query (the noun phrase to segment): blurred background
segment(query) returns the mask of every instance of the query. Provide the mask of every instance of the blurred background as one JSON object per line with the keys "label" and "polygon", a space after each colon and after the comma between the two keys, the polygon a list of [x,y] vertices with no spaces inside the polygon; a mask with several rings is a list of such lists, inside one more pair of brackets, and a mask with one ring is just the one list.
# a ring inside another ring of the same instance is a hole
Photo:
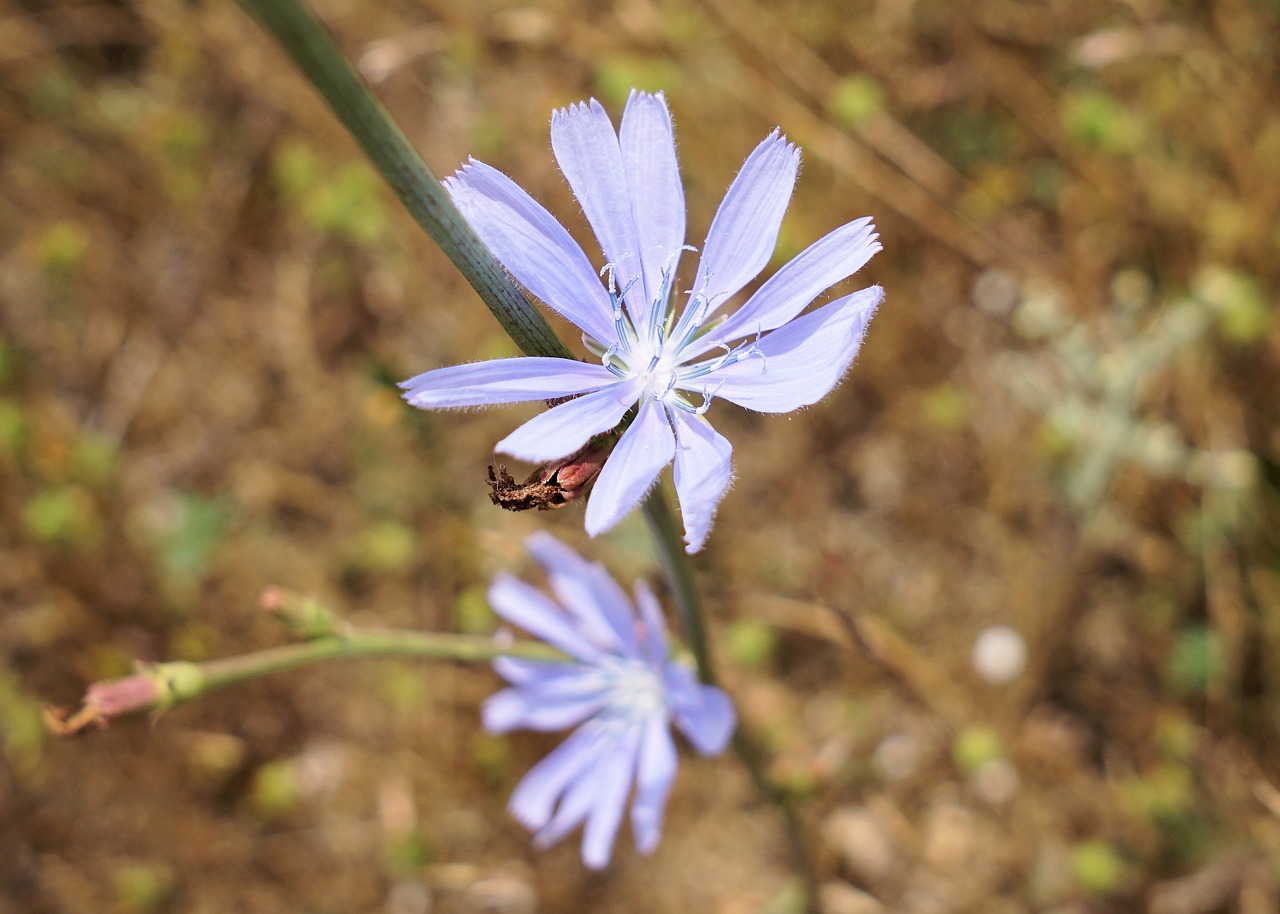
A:
{"label": "blurred background", "polygon": [[[433,168],[443,177],[472,154],[510,174],[597,250],[549,153],[549,111],[594,94],[618,117],[630,86],[666,90],[676,121],[693,243],[700,244],[722,193],[751,147],[777,125],[804,148],[805,163],[774,266],[854,217],[875,216],[885,249],[845,290],[878,281],[888,295],[849,378],[823,403],[792,417],[755,416],[720,401],[710,417],[735,445],[737,479],[697,566],[725,679],[802,814],[828,914],[984,912],[1266,914],[1280,907],[1280,364],[1279,4],[1273,0],[1028,2],[669,0],[550,3],[326,0],[316,8]],[[209,659],[286,642],[257,600],[270,583],[316,594],[363,624],[490,632],[484,589],[495,569],[528,571],[519,541],[547,527],[626,579],[657,574],[640,519],[588,543],[579,508],[513,516],[491,506],[483,480],[493,444],[535,408],[427,415],[402,404],[393,383],[431,367],[515,353],[475,295],[396,204],[327,110],[245,12],[223,0],[2,0],[0,14],[0,904],[2,912],[791,912],[798,881],[780,821],[732,759],[685,759],[659,851],[641,859],[625,834],[606,873],[583,870],[575,837],[542,854],[503,809],[514,784],[557,738],[483,734],[477,705],[498,686],[488,669],[396,661],[338,663],[242,685],[169,712],[58,741],[44,733],[42,706],[74,707],[88,682],[129,672],[133,660]]]}

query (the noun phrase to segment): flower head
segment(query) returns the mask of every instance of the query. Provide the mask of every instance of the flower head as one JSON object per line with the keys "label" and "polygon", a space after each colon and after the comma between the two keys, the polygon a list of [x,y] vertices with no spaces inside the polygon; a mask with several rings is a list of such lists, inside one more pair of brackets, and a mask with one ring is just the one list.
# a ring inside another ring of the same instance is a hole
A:
{"label": "flower head", "polygon": [[691,289],[679,290],[676,275],[685,247],[685,209],[670,115],[663,96],[632,91],[618,133],[598,101],[583,102],[552,114],[551,133],[554,154],[601,245],[606,263],[600,275],[560,223],[504,174],[473,159],[445,184],[460,211],[509,272],[529,291],[578,327],[598,362],[536,357],[505,359],[433,370],[402,383],[407,401],[422,408],[446,408],[568,398],[520,427],[496,446],[499,451],[539,464],[573,454],[595,436],[615,428],[634,408],[634,416],[600,474],[586,509],[586,528],[593,535],[608,529],[639,503],[664,467],[672,463],[690,553],[701,549],[731,477],[731,446],[703,417],[715,397],[761,412],[786,413],[818,401],[836,385],[852,362],[883,290],[873,286],[801,314],[819,294],[859,270],[881,247],[870,219],[859,219],[828,234],[788,263],[729,315],[721,308],[765,267],[772,254],[799,168],[799,150],[776,130],[751,153],[725,195],[709,231]]}
{"label": "flower head", "polygon": [[499,658],[493,666],[511,685],[490,698],[483,707],[484,726],[499,733],[518,728],[551,731],[577,726],[573,733],[521,780],[508,805],[514,816],[535,832],[535,845],[547,848],[585,821],[582,851],[584,862],[594,869],[607,865],[628,798],[635,787],[630,817],[637,846],[642,853],[653,851],[659,839],[664,808],[677,768],[676,750],[668,727],[672,720],[699,752],[713,756],[725,748],[737,720],[729,699],[720,689],[698,683],[689,668],[669,658],[662,613],[653,595],[640,581],[635,586],[636,605],[601,566],[587,562],[547,533],[529,537],[527,548],[547,572],[555,601],[512,576],[498,576],[489,590],[489,601],[498,615],[568,654],[571,660],[554,662]]}

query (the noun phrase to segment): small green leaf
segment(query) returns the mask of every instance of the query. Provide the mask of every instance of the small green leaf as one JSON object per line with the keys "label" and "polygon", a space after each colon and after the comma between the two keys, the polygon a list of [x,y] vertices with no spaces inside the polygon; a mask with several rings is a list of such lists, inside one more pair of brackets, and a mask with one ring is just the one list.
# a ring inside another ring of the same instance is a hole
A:
{"label": "small green leaf", "polygon": [[860,74],[846,77],[837,82],[827,99],[826,106],[832,117],[841,126],[852,129],[860,127],[884,108],[885,94],[879,83],[869,76]]}

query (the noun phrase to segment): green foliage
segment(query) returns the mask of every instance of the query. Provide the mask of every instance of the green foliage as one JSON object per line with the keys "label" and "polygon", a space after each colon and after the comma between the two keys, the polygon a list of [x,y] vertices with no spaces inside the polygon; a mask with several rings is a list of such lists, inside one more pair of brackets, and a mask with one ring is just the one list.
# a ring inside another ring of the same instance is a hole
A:
{"label": "green foliage", "polygon": [[727,655],[732,663],[744,670],[759,671],[766,670],[772,662],[776,652],[777,640],[774,631],[765,622],[746,617],[734,621],[724,633],[724,647]]}
{"label": "green foliage", "polygon": [[113,875],[113,884],[118,903],[126,910],[143,912],[157,910],[166,903],[174,889],[173,876],[165,867],[142,864],[128,864],[117,867]]}
{"label": "green foliage", "polygon": [[224,541],[228,520],[227,508],[217,500],[195,493],[181,493],[176,495],[158,518],[153,530],[162,566],[168,580],[186,587],[193,587],[206,572],[216,548]]}
{"label": "green foliage", "polygon": [[505,779],[512,768],[513,758],[510,741],[506,736],[478,730],[469,742],[469,754],[472,762],[485,777],[497,783]]}
{"label": "green foliage", "polygon": [[14,456],[25,446],[28,435],[28,426],[21,408],[17,403],[0,398],[0,456],[7,455]]}
{"label": "green foliage", "polygon": [[1071,869],[1075,883],[1088,894],[1094,896],[1104,896],[1113,894],[1122,888],[1126,880],[1128,871],[1127,865],[1116,849],[1106,842],[1094,839],[1078,843],[1072,849],[1070,859]]}
{"label": "green foliage", "polygon": [[90,491],[79,485],[69,484],[39,490],[27,503],[23,512],[24,527],[31,536],[48,545],[69,551],[78,551],[92,548],[100,542],[102,535],[102,522]]}
{"label": "green foliage", "polygon": [[453,603],[452,613],[455,630],[460,633],[477,635],[490,633],[494,630],[496,618],[488,603],[485,586],[474,586],[461,591]]}
{"label": "green foliage", "polygon": [[25,782],[37,775],[43,754],[46,732],[40,703],[23,693],[16,675],[4,666],[0,666],[0,751],[14,775]]}
{"label": "green foliage", "polygon": [[967,776],[972,775],[987,762],[1003,757],[1004,753],[1003,741],[993,729],[980,725],[968,726],[957,734],[952,746],[952,756],[959,770]]}
{"label": "green foliage", "polygon": [[433,861],[434,853],[427,836],[416,829],[408,833],[389,838],[384,843],[382,849],[382,862],[387,871],[394,875],[404,875],[419,871]]}
{"label": "green foliage", "polygon": [[69,221],[61,221],[52,225],[36,238],[36,254],[40,267],[46,275],[52,278],[66,278],[74,275],[80,271],[89,248],[90,238],[86,229],[78,223]]}
{"label": "green foliage", "polygon": [[1186,765],[1176,762],[1165,762],[1140,776],[1129,778],[1118,785],[1119,792],[1126,808],[1133,814],[1155,824],[1172,822],[1186,815],[1193,810],[1196,798],[1193,776]]}
{"label": "green foliage", "polygon": [[332,170],[323,164],[311,148],[302,143],[290,143],[276,155],[274,171],[277,185],[283,197],[295,205],[306,223],[313,229],[361,245],[371,245],[381,240],[389,224],[389,213],[384,202],[385,193],[381,179],[368,165],[359,161],[345,163]]}
{"label": "green foliage", "polygon": [[604,57],[597,69],[595,80],[605,104],[614,109],[626,101],[632,88],[653,92],[662,91],[670,93],[678,90],[683,81],[683,75],[678,65],[667,57],[643,57],[615,52]]}
{"label": "green foliage", "polygon": [[77,437],[72,447],[71,470],[73,477],[88,486],[99,489],[114,477],[117,468],[118,448],[116,441],[108,436],[92,432],[85,432]]}
{"label": "green foliage", "polygon": [[833,87],[826,101],[827,110],[836,123],[846,128],[855,129],[860,127],[884,109],[885,95],[883,89],[874,78],[862,73],[841,78]]}
{"label": "green foliage", "polygon": [[1171,687],[1183,693],[1204,694],[1223,672],[1223,652],[1219,635],[1207,626],[1197,625],[1185,628],[1177,634],[1165,668],[1165,676]]}
{"label": "green foliage", "polygon": [[68,119],[74,111],[81,89],[70,71],[58,61],[52,60],[46,65],[41,67],[25,87],[24,93],[28,103],[46,117],[56,120]]}
{"label": "green foliage", "polygon": [[385,520],[375,522],[364,528],[350,541],[347,552],[347,560],[351,568],[360,571],[378,573],[394,573],[404,571],[416,560],[419,550],[418,538],[414,531],[404,524],[394,520]]}
{"label": "green foliage", "polygon": [[1218,265],[1209,265],[1200,270],[1193,284],[1194,291],[1213,311],[1224,337],[1237,344],[1248,345],[1260,342],[1268,332],[1271,322],[1271,313],[1257,281],[1251,276]]}
{"label": "green foliage", "polygon": [[967,394],[954,384],[944,382],[927,391],[922,402],[923,415],[928,424],[938,429],[946,431],[958,431],[967,426],[970,419],[972,404]]}
{"label": "green foliage", "polygon": [[273,760],[261,766],[254,776],[250,796],[250,804],[257,815],[266,820],[275,819],[296,807],[299,801],[299,788],[294,764],[288,760]]}
{"label": "green foliage", "polygon": [[406,714],[421,713],[428,704],[430,697],[428,682],[429,671],[416,664],[390,664],[381,670],[377,680],[377,695],[385,705],[397,713]]}
{"label": "green foliage", "polygon": [[1077,90],[1064,93],[1060,106],[1059,117],[1065,131],[1084,146],[1114,155],[1128,155],[1137,151],[1144,139],[1144,129],[1140,119],[1115,98],[1103,92],[1094,90]]}

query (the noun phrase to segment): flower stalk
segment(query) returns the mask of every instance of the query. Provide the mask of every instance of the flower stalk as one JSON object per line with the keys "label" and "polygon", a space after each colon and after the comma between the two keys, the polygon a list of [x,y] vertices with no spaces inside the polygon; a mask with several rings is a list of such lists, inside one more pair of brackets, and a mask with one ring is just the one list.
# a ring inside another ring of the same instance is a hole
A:
{"label": "flower stalk", "polygon": [[517,345],[526,355],[568,358],[571,353],[523,293],[508,278],[500,265],[459,213],[438,180],[336,44],[331,34],[301,0],[240,0],[245,8],[271,33],[309,82],[316,88],[412,216],[460,270]]}
{"label": "flower stalk", "polygon": [[[502,643],[490,637],[350,626],[326,607],[310,599],[272,587],[263,595],[263,605],[294,631],[309,640],[201,663],[182,661],[143,665],[132,675],[89,685],[80,708],[69,714],[50,708],[45,715],[51,731],[66,736],[94,726],[105,726],[114,719],[138,712],[160,712],[215,690],[252,679],[331,660],[391,656],[474,662],[505,656],[532,660],[553,661],[565,659],[563,653],[542,643]],[[303,627],[296,626],[299,617],[306,621]],[[305,610],[301,618],[295,611]]]}

